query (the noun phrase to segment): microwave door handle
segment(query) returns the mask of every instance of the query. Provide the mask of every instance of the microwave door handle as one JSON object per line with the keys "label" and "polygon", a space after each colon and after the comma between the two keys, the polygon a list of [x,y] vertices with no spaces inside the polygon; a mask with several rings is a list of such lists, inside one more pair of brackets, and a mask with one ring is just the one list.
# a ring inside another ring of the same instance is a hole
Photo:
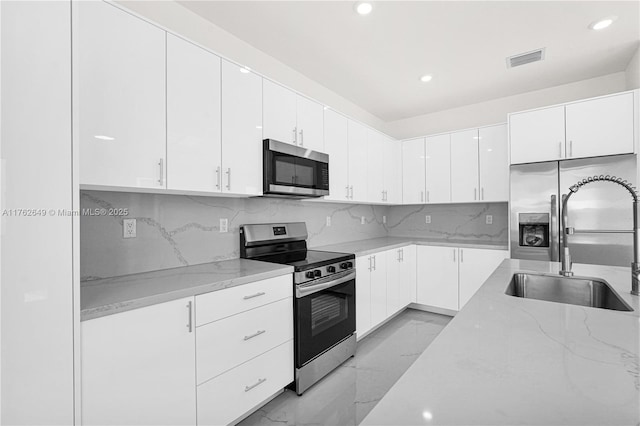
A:
{"label": "microwave door handle", "polygon": [[356,273],[357,272],[353,271],[339,278],[330,280],[330,281],[308,286],[296,286],[296,298],[304,297],[309,295],[347,282],[356,278]]}
{"label": "microwave door handle", "polygon": [[550,226],[550,260],[554,262],[559,261],[559,236],[558,231],[557,208],[557,197],[554,193],[550,198],[551,215]]}

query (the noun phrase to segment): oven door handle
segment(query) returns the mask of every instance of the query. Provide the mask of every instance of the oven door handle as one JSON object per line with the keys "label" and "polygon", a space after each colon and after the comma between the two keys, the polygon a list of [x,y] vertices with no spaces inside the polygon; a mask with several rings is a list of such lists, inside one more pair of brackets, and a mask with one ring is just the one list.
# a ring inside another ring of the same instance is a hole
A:
{"label": "oven door handle", "polygon": [[327,289],[354,279],[355,279],[356,275],[356,271],[352,271],[346,275],[336,279],[326,282],[314,285],[306,286],[296,286],[296,298],[301,298],[320,291]]}

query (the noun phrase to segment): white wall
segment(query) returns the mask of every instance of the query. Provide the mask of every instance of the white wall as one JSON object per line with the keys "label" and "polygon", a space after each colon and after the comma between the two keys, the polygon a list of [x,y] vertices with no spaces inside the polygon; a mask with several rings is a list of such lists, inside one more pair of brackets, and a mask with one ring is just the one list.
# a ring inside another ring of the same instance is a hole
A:
{"label": "white wall", "polygon": [[627,90],[630,90],[640,88],[640,47],[639,47],[627,66],[625,73],[626,75],[626,86]]}
{"label": "white wall", "polygon": [[169,30],[203,46],[226,58],[239,64],[250,67],[254,71],[312,98],[350,117],[381,131],[384,129],[384,122],[365,110],[334,92],[238,38],[226,31],[173,1],[162,1],[152,0],[144,1],[114,0],[117,4]]}
{"label": "white wall", "polygon": [[626,77],[624,71],[595,78],[516,95],[419,116],[387,123],[386,133],[396,138],[403,139],[498,123],[506,122],[508,113],[612,93],[626,90]]}
{"label": "white wall", "polygon": [[[0,153],[3,177],[2,209],[11,213],[2,217],[1,261],[2,265],[1,310],[2,317],[1,368],[2,425],[69,425],[74,423],[73,379],[73,307],[72,218],[57,214],[58,209],[72,209],[71,78],[71,30],[69,1],[17,2],[3,2],[1,21],[1,64],[2,120]],[[18,209],[44,209],[44,215],[26,215]]]}

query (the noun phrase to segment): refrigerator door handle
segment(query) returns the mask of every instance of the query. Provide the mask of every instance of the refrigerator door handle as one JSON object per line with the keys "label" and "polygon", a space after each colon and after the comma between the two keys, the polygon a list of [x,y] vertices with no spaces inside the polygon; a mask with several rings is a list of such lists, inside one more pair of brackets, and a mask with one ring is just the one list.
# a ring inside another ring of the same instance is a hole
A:
{"label": "refrigerator door handle", "polygon": [[551,205],[550,235],[550,247],[551,261],[555,262],[559,261],[559,244],[560,244],[558,236],[558,220],[557,216],[558,212],[557,195],[553,194],[550,199]]}

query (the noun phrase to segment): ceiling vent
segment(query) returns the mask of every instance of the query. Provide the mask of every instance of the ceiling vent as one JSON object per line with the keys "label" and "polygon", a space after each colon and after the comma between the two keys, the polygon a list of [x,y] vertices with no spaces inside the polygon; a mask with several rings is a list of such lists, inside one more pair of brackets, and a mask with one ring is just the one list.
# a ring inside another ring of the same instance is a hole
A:
{"label": "ceiling vent", "polygon": [[544,60],[545,54],[545,48],[541,48],[536,50],[512,56],[506,58],[507,68],[511,68],[539,61]]}

